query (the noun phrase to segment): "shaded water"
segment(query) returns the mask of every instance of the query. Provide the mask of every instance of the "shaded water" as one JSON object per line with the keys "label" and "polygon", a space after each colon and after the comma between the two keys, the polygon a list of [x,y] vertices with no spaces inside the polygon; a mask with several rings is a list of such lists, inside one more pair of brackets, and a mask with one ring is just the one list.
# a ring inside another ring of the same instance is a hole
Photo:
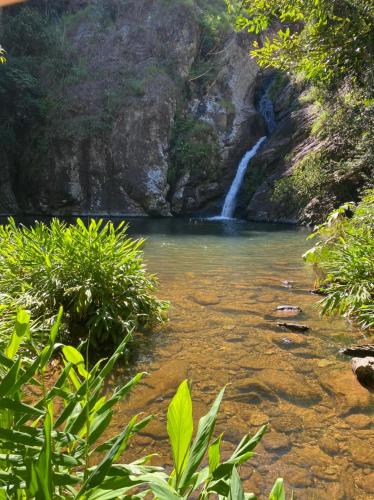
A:
{"label": "shaded water", "polygon": [[[270,422],[270,431],[258,448],[256,456],[240,470],[248,488],[264,498],[275,478],[282,475],[286,480],[288,489],[294,488],[298,499],[374,499],[374,467],[373,398],[359,386],[351,372],[349,362],[337,354],[339,346],[361,340],[362,333],[351,331],[344,321],[320,319],[316,305],[318,298],[308,293],[313,279],[300,257],[310,244],[304,240],[307,232],[286,226],[252,224],[235,221],[190,222],[171,219],[131,221],[132,233],[148,237],[145,252],[148,268],[159,275],[161,296],[172,301],[170,323],[140,343],[134,369],[150,373],[116,414],[115,428],[119,431],[130,416],[138,412],[154,413],[160,415],[142,434],[135,438],[127,456],[130,460],[149,453],[159,453],[156,463],[170,464],[170,451],[167,443],[165,417],[168,401],[184,378],[192,379],[195,417],[200,417],[207,409],[222,386],[228,384],[216,432],[224,431],[223,450],[228,454],[247,431],[255,432],[263,423]],[[304,313],[296,320],[307,323],[312,329],[306,334],[288,333],[277,328],[273,309],[280,304],[300,305]],[[283,288],[281,280],[294,280],[293,288]]]}

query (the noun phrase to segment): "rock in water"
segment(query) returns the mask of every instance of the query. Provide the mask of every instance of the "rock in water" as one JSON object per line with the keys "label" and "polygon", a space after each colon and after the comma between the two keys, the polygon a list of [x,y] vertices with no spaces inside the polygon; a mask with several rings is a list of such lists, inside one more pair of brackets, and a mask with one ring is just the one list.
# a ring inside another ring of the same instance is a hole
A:
{"label": "rock in water", "polygon": [[374,394],[374,357],[368,357],[361,358],[352,358],[352,369],[357,378],[361,385]]}
{"label": "rock in water", "polygon": [[342,355],[343,354],[356,358],[360,358],[373,357],[374,359],[374,344],[369,344],[365,345],[353,346],[346,348],[344,348],[339,351]]}
{"label": "rock in water", "polygon": [[281,283],[281,286],[285,288],[293,288],[293,283],[295,282],[287,280],[283,280]]}
{"label": "rock in water", "polygon": [[309,330],[309,327],[306,325],[299,324],[293,323],[283,322],[285,323],[277,323],[277,326],[281,328],[284,328],[291,331],[304,332]]}
{"label": "rock in water", "polygon": [[300,307],[291,305],[281,305],[276,308],[276,311],[282,311],[289,312],[298,313],[302,312],[302,309]]}

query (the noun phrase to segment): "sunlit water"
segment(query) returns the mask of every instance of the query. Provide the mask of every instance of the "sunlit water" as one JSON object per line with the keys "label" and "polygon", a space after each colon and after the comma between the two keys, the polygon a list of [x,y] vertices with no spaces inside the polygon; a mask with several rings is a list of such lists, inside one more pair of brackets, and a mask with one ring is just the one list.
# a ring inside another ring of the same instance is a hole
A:
{"label": "sunlit water", "polygon": [[[160,296],[171,301],[170,322],[159,331],[141,341],[134,369],[150,373],[116,414],[116,430],[120,429],[132,414],[139,412],[159,414],[157,419],[134,440],[128,454],[129,460],[152,452],[160,455],[154,462],[170,465],[170,451],[167,441],[165,417],[168,402],[181,381],[186,378],[192,380],[195,418],[201,417],[223,385],[228,384],[217,427],[217,434],[224,430],[223,453],[228,454],[247,431],[254,433],[262,424],[270,422],[270,432],[258,447],[256,456],[240,470],[248,488],[264,498],[275,478],[281,476],[285,478],[289,491],[294,488],[298,499],[374,499],[374,466],[373,397],[357,383],[350,369],[350,362],[338,354],[339,346],[362,340],[362,334],[349,328],[344,321],[320,319],[317,304],[319,298],[308,293],[313,283],[312,273],[304,266],[301,256],[311,243],[305,241],[306,231],[284,226],[251,224],[233,221],[197,222],[168,219],[164,220],[135,220],[131,223],[132,233],[146,236],[145,256],[150,270],[158,274],[160,285]],[[304,312],[295,321],[306,323],[312,329],[306,334],[289,333],[278,329],[274,308],[282,304],[298,305]],[[294,281],[293,288],[283,288],[282,280]]]}
{"label": "sunlit water", "polygon": [[[130,371],[147,371],[148,375],[116,412],[111,432],[119,432],[133,414],[140,413],[158,416],[140,435],[133,439],[125,457],[129,461],[156,452],[154,463],[171,466],[171,454],[167,439],[165,417],[168,403],[180,382],[186,378],[193,382],[194,415],[196,419],[206,412],[221,387],[228,383],[215,434],[223,432],[223,455],[228,456],[246,432],[255,433],[261,425],[270,422],[270,431],[256,450],[256,456],[240,470],[247,489],[266,499],[275,478],[284,476],[289,493],[294,490],[296,499],[374,499],[374,398],[356,382],[347,359],[337,353],[340,346],[365,340],[362,334],[340,320],[320,319],[317,304],[319,298],[308,293],[313,284],[313,275],[304,265],[300,255],[311,245],[305,239],[307,232],[290,226],[253,224],[236,221],[197,221],[132,219],[131,234],[146,237],[145,253],[148,269],[158,275],[160,286],[159,296],[171,301],[170,321],[156,332],[139,337]],[[274,309],[282,303],[302,307],[302,315],[288,320],[307,323],[311,330],[305,334],[289,333],[278,328],[275,323],[287,320],[276,316]],[[121,366],[113,376],[116,382],[125,376],[126,370]],[[283,280],[293,281],[293,289],[282,286]]]}

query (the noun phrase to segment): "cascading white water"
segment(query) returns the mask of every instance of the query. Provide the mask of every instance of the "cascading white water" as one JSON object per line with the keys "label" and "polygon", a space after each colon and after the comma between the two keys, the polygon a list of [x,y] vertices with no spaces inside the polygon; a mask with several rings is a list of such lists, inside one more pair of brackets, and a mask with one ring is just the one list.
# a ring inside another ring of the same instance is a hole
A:
{"label": "cascading white water", "polygon": [[238,192],[240,188],[246,171],[250,160],[255,156],[262,143],[266,140],[266,136],[264,136],[256,143],[254,147],[245,154],[240,163],[237,172],[230,188],[226,196],[220,217],[220,218],[224,219],[228,219],[233,217],[235,211],[236,205],[236,200]]}
{"label": "cascading white water", "polygon": [[[229,190],[226,196],[220,216],[211,218],[215,220],[226,219],[231,219],[234,214],[236,206],[237,196],[250,161],[257,153],[258,150],[262,144],[267,138],[267,135],[258,140],[251,150],[247,151],[240,163],[236,174]],[[265,91],[260,101],[259,110],[265,121],[269,135],[274,131],[276,124],[272,102],[268,95],[267,91]]]}

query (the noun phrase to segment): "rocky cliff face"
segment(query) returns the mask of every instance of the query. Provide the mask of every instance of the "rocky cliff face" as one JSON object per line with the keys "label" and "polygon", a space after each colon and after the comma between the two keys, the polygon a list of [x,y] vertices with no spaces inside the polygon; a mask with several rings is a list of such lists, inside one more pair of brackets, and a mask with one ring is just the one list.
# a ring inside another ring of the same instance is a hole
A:
{"label": "rocky cliff face", "polygon": [[207,36],[213,36],[201,24],[201,12],[198,5],[183,1],[153,0],[127,0],[106,2],[98,1],[71,5],[66,1],[66,11],[59,22],[71,67],[62,78],[52,79],[44,66],[39,75],[48,106],[42,122],[31,129],[23,154],[9,165],[9,158],[1,163],[2,212],[14,212],[17,208],[22,212],[65,214],[78,213],[149,215],[183,214],[218,210],[241,156],[263,133],[263,122],[255,107],[255,90],[259,69],[248,56],[249,40],[247,36],[235,34],[227,27],[221,28],[217,41],[208,49],[204,45]]}

